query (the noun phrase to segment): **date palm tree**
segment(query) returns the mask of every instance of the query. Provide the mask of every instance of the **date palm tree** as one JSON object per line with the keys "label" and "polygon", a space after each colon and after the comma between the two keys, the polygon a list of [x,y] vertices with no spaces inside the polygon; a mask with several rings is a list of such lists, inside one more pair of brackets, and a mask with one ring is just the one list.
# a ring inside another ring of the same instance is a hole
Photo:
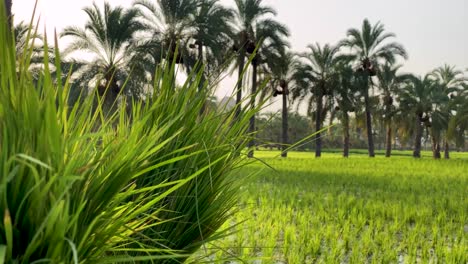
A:
{"label": "date palm tree", "polygon": [[334,85],[334,99],[336,103],[335,111],[339,112],[338,116],[341,122],[343,129],[343,157],[349,157],[350,141],[350,113],[355,112],[357,103],[356,100],[359,89],[360,81],[361,81],[354,73],[354,71],[350,65],[344,61],[337,65],[338,76],[336,85]]}
{"label": "date palm tree", "polygon": [[[148,73],[153,74],[157,65],[164,59],[183,66],[189,72],[197,65],[204,68],[202,80],[199,84],[200,92],[205,86],[205,81],[215,79],[225,69],[225,64],[232,52],[230,48],[234,34],[232,23],[235,11],[220,4],[220,0],[159,0],[155,1],[143,0],[138,0],[134,2],[144,15],[144,22],[149,29],[149,35],[141,42],[138,53],[141,60],[146,62]],[[202,108],[201,113],[206,109]]]}
{"label": "date palm tree", "polygon": [[446,134],[450,119],[451,113],[446,110],[450,107],[450,99],[443,88],[437,80],[433,80],[434,84],[432,92],[428,95],[432,103],[431,114],[430,112],[429,130],[432,142],[433,156],[436,160],[441,158],[441,142],[443,138],[446,138],[445,134]]}
{"label": "date palm tree", "polygon": [[[234,18],[234,11],[220,4],[218,0],[204,0],[199,2],[198,7],[194,16],[193,27],[193,34],[190,41],[189,48],[197,50],[197,54],[194,56],[199,63],[200,66],[203,65],[204,69],[201,82],[198,89],[201,91],[205,84],[205,80],[213,80],[217,78],[226,67],[232,53],[230,49],[234,35],[234,29],[232,25]],[[201,111],[204,112],[204,106]]]}
{"label": "date palm tree", "polygon": [[211,70],[215,69],[226,60],[226,52],[231,43],[234,34],[233,32],[232,21],[234,17],[234,11],[220,4],[218,0],[204,0],[200,1],[190,0],[158,0],[154,2],[147,0],[138,0],[134,3],[142,12],[144,17],[143,21],[150,30],[150,35],[148,39],[143,42],[141,50],[145,52],[151,57],[153,65],[159,63],[163,59],[168,59],[184,66],[189,70],[196,64],[197,60],[201,62],[207,62],[204,67],[210,67]]}
{"label": "date palm tree", "polygon": [[328,44],[321,46],[318,44],[308,46],[309,52],[305,53],[301,56],[304,60],[304,64],[297,68],[294,77],[295,80],[297,80],[296,85],[293,90],[293,99],[298,100],[299,102],[308,97],[316,102],[309,101],[309,107],[315,108],[314,114],[316,135],[315,138],[316,147],[315,154],[316,158],[321,157],[322,144],[321,133],[322,125],[326,115],[326,110],[329,108],[324,106],[324,99],[328,99],[332,98],[334,85],[338,76],[338,73],[335,68],[342,58],[338,54],[340,50],[340,46],[332,46]]}
{"label": "date palm tree", "polygon": [[[43,36],[37,33],[35,29],[31,27],[23,21],[15,25],[13,29],[14,34],[15,50],[17,64],[19,65],[26,55],[29,59],[29,70],[33,78],[37,80],[41,71],[42,71],[44,59],[45,52],[44,47],[42,42]],[[48,48],[48,58],[52,61],[54,58],[54,53],[53,48]]]}
{"label": "date palm tree", "polygon": [[348,30],[346,39],[342,41],[342,45],[348,47],[351,51],[350,55],[359,66],[358,73],[365,81],[363,87],[362,86],[365,101],[366,123],[369,155],[371,158],[375,156],[371,113],[369,93],[370,84],[372,83],[372,77],[375,76],[379,64],[383,62],[394,63],[397,57],[407,58],[407,54],[403,46],[395,42],[388,42],[388,40],[395,37],[395,34],[385,32],[384,25],[379,22],[373,25],[366,19],[365,19],[360,29],[353,28]]}
{"label": "date palm tree", "polygon": [[274,98],[281,94],[282,104],[282,120],[281,124],[282,130],[281,129],[282,149],[281,156],[285,158],[287,157],[287,149],[289,144],[289,140],[288,129],[289,129],[288,116],[289,106],[288,108],[289,96],[289,90],[294,84],[294,80],[293,78],[295,66],[299,63],[293,53],[289,52],[283,52],[277,56],[271,56],[268,58],[271,72],[271,79],[270,83],[272,88],[273,96]]}
{"label": "date palm tree", "polygon": [[236,107],[236,116],[239,116],[241,112],[242,92],[243,86],[243,74],[246,56],[253,53],[256,49],[255,38],[255,34],[254,32],[256,24],[263,20],[265,16],[270,15],[274,16],[278,13],[272,8],[264,5],[262,0],[235,0],[235,17],[236,35],[233,48],[237,55],[238,77],[237,84]]}
{"label": "date palm tree", "polygon": [[392,124],[393,116],[397,110],[394,104],[394,97],[398,92],[401,88],[403,84],[407,81],[410,76],[406,74],[398,74],[398,72],[401,68],[401,65],[392,65],[388,63],[382,65],[377,74],[379,86],[383,94],[383,106],[384,116],[383,120],[385,124],[386,130],[385,142],[386,146],[386,152],[385,156],[390,158],[392,149]]}
{"label": "date palm tree", "polygon": [[457,93],[457,95],[452,98],[453,104],[453,109],[455,113],[454,115],[450,120],[449,127],[447,133],[448,140],[449,139],[455,140],[457,147],[465,148],[465,140],[466,136],[465,134],[468,130],[468,84],[463,82],[462,86],[462,90]]}
{"label": "date palm tree", "polygon": [[234,10],[221,5],[218,0],[203,0],[199,2],[194,18],[193,28],[194,26],[194,33],[191,37],[192,43],[189,44],[189,47],[197,49],[197,55],[198,61],[205,63],[205,67],[209,67],[208,73],[218,68],[227,60],[230,53],[229,49],[235,34],[232,23],[234,19]]}
{"label": "date palm tree", "polygon": [[[436,79],[443,90],[444,93],[449,97],[455,97],[462,89],[462,85],[466,80],[464,76],[462,71],[457,70],[454,66],[444,65],[434,70],[433,74]],[[450,159],[449,150],[449,141],[446,133],[444,133],[444,159]],[[449,119],[454,118],[454,115],[452,115],[452,107],[454,104],[447,102],[444,106],[443,110]],[[447,126],[450,122],[450,119],[447,123]],[[447,131],[448,127],[443,130]]]}
{"label": "date palm tree", "polygon": [[171,62],[174,61],[175,63],[187,65],[190,60],[191,52],[190,54],[189,43],[191,37],[194,33],[194,20],[198,5],[197,1],[193,0],[156,0],[155,2],[148,0],[138,0],[133,3],[143,14],[143,21],[149,30],[149,38],[140,45],[154,58],[153,64],[159,64],[163,59],[167,59]]}
{"label": "date palm tree", "polygon": [[[252,60],[252,83],[250,103],[251,109],[255,109],[255,103],[257,98],[258,74],[258,68],[263,64],[267,64],[272,61],[267,59],[273,57],[278,57],[285,53],[285,49],[289,46],[286,39],[289,35],[288,29],[280,23],[271,19],[263,19],[258,21],[254,29],[251,33],[253,42],[257,48],[257,49]],[[249,132],[253,135],[255,131],[255,115],[250,118]],[[249,149],[248,156],[253,158],[253,148],[255,145],[255,140],[252,140],[249,144]]]}
{"label": "date palm tree", "polygon": [[[111,113],[117,101],[119,95],[124,87],[124,83],[130,73],[131,69],[137,63],[132,55],[136,45],[135,34],[145,29],[144,25],[138,21],[139,12],[136,8],[125,9],[119,6],[113,7],[107,1],[102,9],[95,3],[91,6],[83,9],[87,16],[87,21],[83,29],[73,26],[65,28],[61,35],[63,37],[69,37],[73,40],[64,53],[69,54],[76,51],[84,51],[94,56],[90,62],[77,59],[74,59],[75,64],[78,68],[76,72],[77,83],[83,84],[85,89],[90,85],[97,85],[98,94],[103,97],[103,108],[105,112]],[[137,79],[138,75],[132,75],[132,79]],[[90,83],[92,80],[96,84]]]}
{"label": "date palm tree", "polygon": [[[400,92],[399,99],[401,108],[400,111],[414,114],[414,131],[415,139],[413,157],[417,158],[421,158],[421,142],[424,126],[431,128],[435,120],[437,124],[439,120],[438,116],[433,114],[435,110],[433,104],[435,103],[433,100],[435,95],[439,95],[437,92],[437,84],[430,75],[426,75],[423,77],[412,77],[408,83],[403,88]],[[438,135],[432,133],[431,137],[433,138],[433,146],[434,155],[436,158],[437,152],[437,145],[434,141]],[[436,130],[430,129],[434,132]]]}

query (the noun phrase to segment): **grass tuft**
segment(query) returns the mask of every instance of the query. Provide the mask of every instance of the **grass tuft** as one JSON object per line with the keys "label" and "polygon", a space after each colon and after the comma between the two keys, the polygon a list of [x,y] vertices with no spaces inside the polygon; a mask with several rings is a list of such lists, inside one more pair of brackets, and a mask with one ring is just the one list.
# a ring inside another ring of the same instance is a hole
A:
{"label": "grass tuft", "polygon": [[[246,131],[249,119],[258,109],[243,111],[241,121],[234,121],[235,111],[200,113],[211,88],[206,85],[202,92],[198,91],[202,74],[201,70],[192,72],[185,83],[179,87],[174,86],[175,64],[162,65],[157,71],[152,92],[146,101],[125,101],[122,97],[111,116],[103,110],[103,98],[94,93],[70,105],[69,95],[73,93],[69,74],[62,80],[61,63],[57,39],[55,37],[54,62],[49,61],[49,42],[44,38],[44,58],[42,70],[37,78],[31,76],[29,63],[33,44],[27,40],[29,52],[24,52],[21,58],[16,57],[14,38],[6,27],[3,2],[0,6],[0,54],[0,174],[0,211],[3,216],[0,226],[0,263],[138,263],[180,263],[202,245],[223,235],[217,231],[232,214],[242,177],[234,177],[232,171],[243,165],[242,151],[249,140]],[[37,32],[30,27],[29,39],[35,39]]]}

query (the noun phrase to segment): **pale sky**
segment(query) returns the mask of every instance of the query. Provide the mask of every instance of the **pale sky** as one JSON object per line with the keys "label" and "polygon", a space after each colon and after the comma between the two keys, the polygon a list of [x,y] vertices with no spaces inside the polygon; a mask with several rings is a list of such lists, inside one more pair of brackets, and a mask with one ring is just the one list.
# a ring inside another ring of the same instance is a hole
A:
{"label": "pale sky", "polygon": [[[423,74],[445,63],[456,66],[460,69],[468,69],[468,1],[464,0],[328,0],[264,0],[265,4],[274,7],[278,12],[277,20],[287,25],[291,32],[290,42],[294,51],[303,51],[307,45],[317,42],[334,44],[345,37],[347,29],[354,27],[360,27],[364,18],[368,18],[372,24],[380,20],[385,26],[386,30],[397,35],[396,41],[404,45],[409,54],[409,60],[404,63],[404,71],[411,72],[417,74]],[[86,17],[81,7],[92,4],[93,0],[39,0],[38,12],[41,16],[41,21],[46,23],[49,34],[55,27],[59,31],[64,27],[70,25],[83,25]],[[15,13],[15,21],[25,20],[29,21],[35,0],[13,0],[13,13]],[[226,94],[230,94],[234,85],[234,80],[227,79],[216,94],[221,97]],[[129,0],[110,0],[113,5],[130,6],[133,1]],[[233,5],[233,0],[220,0],[229,5]],[[103,0],[96,0],[97,3],[103,3]]]}

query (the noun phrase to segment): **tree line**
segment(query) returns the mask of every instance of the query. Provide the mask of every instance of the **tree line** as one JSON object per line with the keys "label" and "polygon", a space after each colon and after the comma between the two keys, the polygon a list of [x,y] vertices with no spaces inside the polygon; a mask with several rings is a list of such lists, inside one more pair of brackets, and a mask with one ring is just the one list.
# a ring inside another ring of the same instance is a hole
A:
{"label": "tree line", "polygon": [[[147,85],[154,82],[157,66],[162,63],[176,63],[188,72],[204,68],[203,83],[213,83],[224,72],[237,70],[236,105],[238,116],[242,107],[253,107],[266,96],[281,97],[282,103],[281,134],[282,156],[286,157],[291,140],[288,127],[289,112],[293,105],[306,105],[308,117],[314,122],[315,157],[320,157],[322,152],[324,123],[339,121],[342,133],[343,157],[349,157],[351,120],[361,121],[365,130],[369,157],[375,157],[375,137],[378,131],[375,126],[385,129],[386,156],[391,157],[392,146],[397,140],[401,142],[412,141],[414,157],[421,157],[421,143],[425,133],[431,142],[434,158],[440,158],[443,150],[445,158],[449,158],[450,146],[463,147],[468,123],[468,85],[464,71],[450,65],[444,65],[422,76],[401,72],[401,63],[409,57],[405,48],[395,40],[396,34],[387,31],[381,22],[373,24],[365,18],[360,28],[350,28],[337,44],[310,44],[306,52],[300,53],[292,51],[288,39],[290,33],[287,26],[276,20],[277,11],[260,0],[235,0],[233,9],[223,5],[217,0],[136,0],[130,8],[114,6],[106,2],[102,8],[95,3],[83,10],[88,18],[84,27],[70,26],[64,29],[59,36],[71,40],[71,44],[62,51],[64,55],[62,72],[71,72],[77,96],[91,92],[95,88],[104,99],[104,105],[110,111],[120,97],[127,96],[144,100]],[[20,32],[24,32],[25,24],[17,24],[16,29],[18,46],[22,45]],[[256,134],[256,120],[253,116],[250,121],[249,133]],[[92,60],[83,60],[78,53],[83,51],[92,55]],[[259,144],[253,139],[250,144],[249,156],[254,156],[254,146]],[[249,87],[249,97],[242,95]],[[11,8],[11,1],[6,1],[6,6]],[[7,15],[11,18],[11,10],[7,9]],[[38,50],[37,56],[45,55]],[[200,85],[201,90],[208,85]]]}

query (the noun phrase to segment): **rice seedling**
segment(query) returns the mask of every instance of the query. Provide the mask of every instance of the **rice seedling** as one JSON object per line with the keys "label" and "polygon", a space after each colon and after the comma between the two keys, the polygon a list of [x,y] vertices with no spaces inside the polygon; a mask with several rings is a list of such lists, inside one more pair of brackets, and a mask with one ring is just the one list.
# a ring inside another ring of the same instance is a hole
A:
{"label": "rice seedling", "polygon": [[[249,247],[254,239],[257,250],[246,257],[244,262],[231,258],[231,263],[466,263],[467,241],[467,220],[468,202],[465,196],[468,191],[468,155],[458,153],[458,159],[438,161],[430,159],[415,160],[409,157],[402,156],[389,159],[378,158],[371,160],[358,155],[346,160],[337,154],[327,153],[320,159],[313,159],[313,153],[289,152],[289,159],[278,159],[275,152],[260,152],[258,153],[275,171],[258,164],[252,164],[245,168],[245,173],[258,173],[245,189],[242,197],[238,203],[239,211],[232,223],[240,223],[241,230],[257,230],[255,238],[246,237],[250,232],[244,232],[244,246]],[[227,237],[210,248],[214,251],[220,248],[225,252],[234,246]],[[229,255],[219,254],[225,260]],[[252,204],[246,201],[259,201]]]}

